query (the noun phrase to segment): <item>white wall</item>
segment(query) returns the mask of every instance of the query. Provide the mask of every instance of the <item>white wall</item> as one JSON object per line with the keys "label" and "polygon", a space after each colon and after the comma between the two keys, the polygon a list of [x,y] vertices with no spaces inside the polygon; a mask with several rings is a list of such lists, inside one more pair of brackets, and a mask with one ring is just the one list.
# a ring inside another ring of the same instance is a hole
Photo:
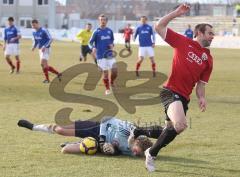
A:
{"label": "white wall", "polygon": [[[240,49],[240,37],[226,36],[215,36],[215,37],[211,45],[211,48],[231,48]],[[58,40],[65,41],[77,41],[75,38],[76,35],[80,29],[74,28],[73,28],[69,30],[63,30],[49,29],[49,31],[53,38]],[[24,38],[32,39],[32,30],[30,29],[20,29],[20,30],[23,37]],[[114,34],[115,40],[115,44],[124,44],[123,35],[124,34],[116,33]],[[156,45],[164,46],[169,45],[163,41],[158,34],[156,37]],[[2,41],[3,35],[3,28],[0,28],[0,38]],[[132,42],[132,44],[137,44],[137,42]]]}
{"label": "white wall", "polygon": [[19,0],[19,5],[22,6],[33,6],[33,0]]}

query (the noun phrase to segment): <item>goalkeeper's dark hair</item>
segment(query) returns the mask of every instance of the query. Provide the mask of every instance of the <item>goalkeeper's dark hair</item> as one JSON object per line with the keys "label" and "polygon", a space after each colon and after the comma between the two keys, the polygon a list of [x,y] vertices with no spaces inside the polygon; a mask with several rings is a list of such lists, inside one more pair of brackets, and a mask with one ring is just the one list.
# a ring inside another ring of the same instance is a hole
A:
{"label": "goalkeeper's dark hair", "polygon": [[199,31],[204,34],[206,30],[206,26],[211,27],[209,28],[213,28],[213,26],[207,23],[203,23],[196,25],[194,31],[194,37],[195,39],[198,35],[198,33]]}
{"label": "goalkeeper's dark hair", "polygon": [[141,135],[142,136],[137,137],[134,142],[135,145],[139,146],[142,150],[143,152],[147,149],[151,147],[153,144],[149,138],[145,136]]}

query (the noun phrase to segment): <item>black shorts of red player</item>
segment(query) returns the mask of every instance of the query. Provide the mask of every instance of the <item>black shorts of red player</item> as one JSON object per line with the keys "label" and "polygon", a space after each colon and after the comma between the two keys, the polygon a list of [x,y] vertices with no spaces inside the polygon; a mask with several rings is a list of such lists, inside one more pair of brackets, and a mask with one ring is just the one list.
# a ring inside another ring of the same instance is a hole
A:
{"label": "black shorts of red player", "polygon": [[167,114],[167,111],[170,104],[176,101],[180,101],[182,102],[185,115],[186,115],[188,109],[188,105],[190,101],[191,100],[188,100],[184,97],[178,93],[175,92],[167,88],[163,88],[163,89],[160,93],[160,99],[162,104],[163,104],[165,111],[166,116],[166,120],[169,121],[170,119]]}
{"label": "black shorts of red player", "polygon": [[130,43],[130,39],[125,39],[125,46],[128,50],[129,49],[131,48]]}

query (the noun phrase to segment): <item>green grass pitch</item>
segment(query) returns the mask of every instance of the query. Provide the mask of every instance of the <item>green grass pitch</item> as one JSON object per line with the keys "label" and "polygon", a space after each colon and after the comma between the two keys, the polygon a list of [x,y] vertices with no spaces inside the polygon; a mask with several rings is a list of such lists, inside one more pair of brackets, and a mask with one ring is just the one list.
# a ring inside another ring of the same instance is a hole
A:
{"label": "green grass pitch", "polygon": [[[239,78],[240,74],[240,50],[222,49],[212,49],[212,54],[214,58],[214,68],[211,79],[206,88],[206,92],[208,103],[207,111],[202,114],[198,108],[197,101],[194,91],[189,108],[188,121],[191,125],[184,133],[177,137],[175,141],[166,148],[161,151],[156,161],[156,172],[149,174],[144,167],[144,158],[137,158],[120,156],[115,157],[76,155],[64,155],[60,153],[59,143],[70,141],[77,141],[77,138],[69,138],[56,135],[50,135],[37,132],[33,132],[17,127],[17,121],[21,118],[26,118],[37,123],[54,123],[55,113],[62,108],[71,106],[74,110],[71,116],[72,121],[79,118],[86,119],[99,113],[102,109],[88,105],[60,102],[49,95],[48,85],[42,84],[43,77],[39,63],[38,52],[31,52],[31,41],[22,40],[21,47],[22,70],[20,75],[9,75],[9,68],[4,59],[1,51],[0,71],[0,177],[70,177],[79,176],[84,177],[88,176],[139,177],[149,176],[192,177],[223,177],[240,176],[240,136],[239,132],[240,110]],[[74,65],[79,63],[79,47],[77,43],[55,41],[52,46],[50,64],[62,71]],[[162,106],[158,105],[137,107],[136,114],[129,114],[120,107],[117,117],[131,121],[154,122],[164,117]],[[83,74],[73,79],[66,89],[74,93],[84,93],[117,103],[113,95],[105,97],[102,82],[100,82],[95,90],[91,92],[83,90],[82,86],[87,75]],[[170,70],[173,51],[170,47],[156,47],[155,51],[158,71],[168,74]],[[134,71],[137,54],[137,48],[133,46],[133,55],[123,59],[117,57],[117,61],[125,61],[128,65],[128,70]],[[150,60],[145,60],[142,66],[142,70],[151,70]],[[116,50],[120,51],[123,46],[116,46]],[[132,84],[137,84],[141,81],[132,81]],[[92,62],[90,56],[87,62]],[[54,75],[50,75],[51,80]]]}

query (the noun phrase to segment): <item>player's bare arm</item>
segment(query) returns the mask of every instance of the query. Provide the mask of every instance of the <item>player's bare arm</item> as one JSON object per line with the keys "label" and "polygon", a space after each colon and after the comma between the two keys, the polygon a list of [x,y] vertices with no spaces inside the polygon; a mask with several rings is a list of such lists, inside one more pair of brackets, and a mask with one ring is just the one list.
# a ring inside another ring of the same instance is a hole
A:
{"label": "player's bare arm", "polygon": [[6,41],[4,41],[3,47],[3,51],[5,51],[6,47]]}
{"label": "player's bare arm", "polygon": [[199,81],[196,86],[196,93],[198,100],[199,107],[202,112],[204,112],[206,110],[206,106],[205,91],[205,83],[201,81]]}
{"label": "player's bare arm", "polygon": [[155,28],[156,32],[164,39],[165,39],[166,33],[166,28],[169,22],[175,18],[187,13],[190,9],[190,5],[186,4],[181,4],[176,10],[170,13],[162,18],[156,23]]}

